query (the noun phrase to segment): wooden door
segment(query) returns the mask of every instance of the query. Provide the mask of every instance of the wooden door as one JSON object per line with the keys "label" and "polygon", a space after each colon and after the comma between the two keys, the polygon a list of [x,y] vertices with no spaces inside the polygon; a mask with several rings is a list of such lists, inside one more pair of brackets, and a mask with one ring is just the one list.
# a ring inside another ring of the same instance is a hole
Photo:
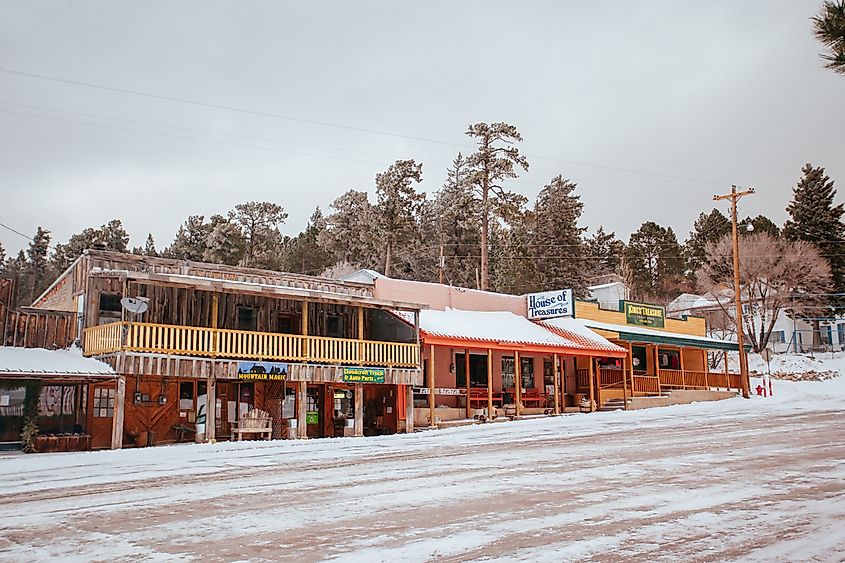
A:
{"label": "wooden door", "polygon": [[111,447],[111,441],[114,411],[116,392],[114,383],[92,385],[89,391],[88,400],[89,423],[88,428],[92,438],[92,449],[103,449]]}

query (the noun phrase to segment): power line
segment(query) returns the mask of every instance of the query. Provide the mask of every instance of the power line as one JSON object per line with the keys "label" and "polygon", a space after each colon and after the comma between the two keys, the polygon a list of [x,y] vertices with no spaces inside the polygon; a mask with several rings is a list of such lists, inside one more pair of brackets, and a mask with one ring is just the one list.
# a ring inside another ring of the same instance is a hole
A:
{"label": "power line", "polygon": [[[166,101],[239,113],[327,127],[425,142],[454,147],[476,149],[474,145],[380,130],[304,118],[222,104],[201,101],[185,98],[87,82],[5,68],[0,68],[0,72],[13,75],[61,83]],[[569,160],[546,156],[525,154],[527,158],[537,159],[628,173],[718,185],[730,184],[727,182],[658,173],[581,161]]]}

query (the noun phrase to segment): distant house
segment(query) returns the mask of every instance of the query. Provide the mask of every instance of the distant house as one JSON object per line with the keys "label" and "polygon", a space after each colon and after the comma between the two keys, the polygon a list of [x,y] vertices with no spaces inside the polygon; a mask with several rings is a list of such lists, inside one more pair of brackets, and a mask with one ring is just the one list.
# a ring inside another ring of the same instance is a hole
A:
{"label": "distant house", "polygon": [[590,300],[595,301],[599,304],[601,308],[611,310],[619,310],[619,302],[631,299],[631,291],[621,279],[615,279],[596,285],[588,286],[589,296]]}
{"label": "distant house", "polygon": [[[705,318],[709,335],[722,338],[735,334],[734,311],[733,297],[729,294],[717,295],[709,292],[702,295],[683,293],[666,306],[667,313],[677,317],[690,316],[697,316]],[[812,344],[812,325],[801,319],[793,319],[783,311],[779,311],[767,346],[777,353],[809,351]],[[840,349],[845,343],[845,318],[839,327],[833,328],[829,325],[822,328],[822,344]],[[762,321],[763,312],[754,309],[754,325],[759,327]],[[749,315],[755,305],[746,303],[742,305],[744,315]],[[835,331],[838,338],[834,338]]]}

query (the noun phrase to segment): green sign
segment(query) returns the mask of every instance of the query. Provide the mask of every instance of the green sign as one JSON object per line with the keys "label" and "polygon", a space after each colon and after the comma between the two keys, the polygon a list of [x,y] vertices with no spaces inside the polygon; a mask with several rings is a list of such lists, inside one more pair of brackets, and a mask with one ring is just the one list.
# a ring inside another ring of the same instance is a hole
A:
{"label": "green sign", "polygon": [[661,306],[624,301],[624,310],[626,317],[626,323],[655,328],[663,328],[665,323],[665,309]]}
{"label": "green sign", "polygon": [[308,411],[306,415],[306,423],[310,425],[314,425],[319,424],[319,411]]}
{"label": "green sign", "polygon": [[385,383],[385,368],[368,368],[360,367],[356,368],[346,367],[343,370],[342,381],[352,383]]}

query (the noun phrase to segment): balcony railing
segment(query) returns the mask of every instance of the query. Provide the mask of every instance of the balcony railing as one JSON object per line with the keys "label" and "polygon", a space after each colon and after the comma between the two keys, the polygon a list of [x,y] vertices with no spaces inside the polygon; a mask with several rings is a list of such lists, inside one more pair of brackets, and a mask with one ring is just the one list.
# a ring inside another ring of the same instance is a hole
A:
{"label": "balcony railing", "polygon": [[[733,373],[659,369],[658,375],[651,375],[644,372],[634,372],[632,387],[633,393],[658,394],[663,388],[688,390],[703,389],[741,389],[740,375]],[[597,371],[598,389],[608,389],[613,388],[624,389],[623,370],[602,368]],[[578,369],[577,374],[577,384],[579,392],[586,392],[590,386],[588,369]]]}
{"label": "balcony railing", "polygon": [[[271,361],[289,361],[416,368],[419,364],[419,348],[416,344],[297,335],[157,324],[116,322],[85,329],[84,352],[86,356],[107,354],[122,351],[192,356]],[[120,344],[125,331],[125,345]]]}

